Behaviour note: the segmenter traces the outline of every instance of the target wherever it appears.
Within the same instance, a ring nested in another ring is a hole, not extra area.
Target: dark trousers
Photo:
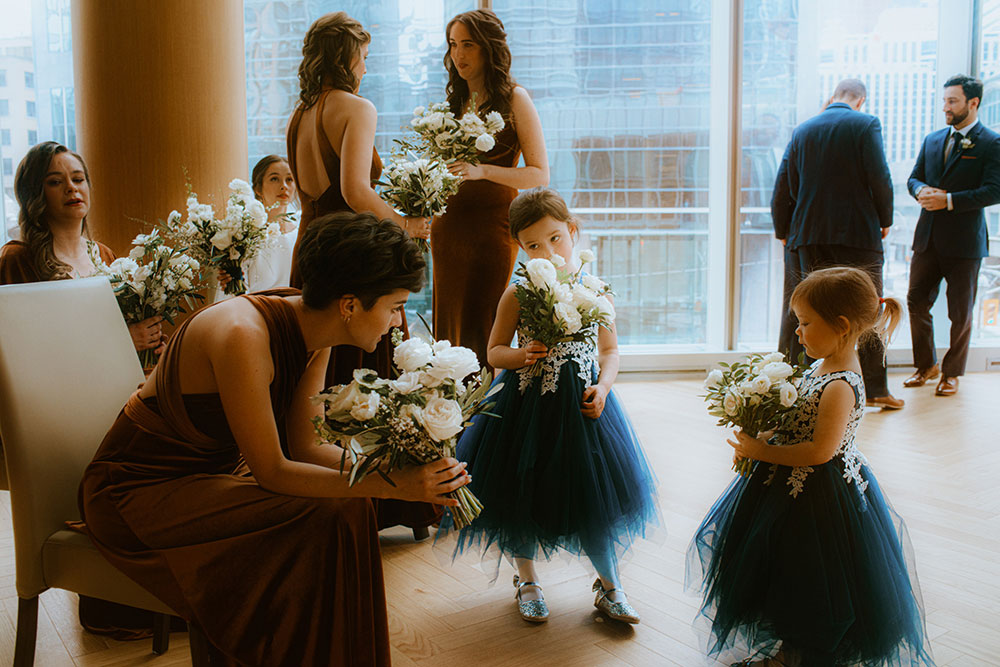
[[[782,314],[779,335],[778,349],[790,362],[797,363],[801,355],[804,360],[804,348],[798,340],[796,333],[798,322],[790,307],[791,296],[795,288],[802,279],[797,252],[790,250],[786,243],[783,254],[784,264],[783,287]]]
[[[938,296],[942,278],[947,284],[946,294],[949,319],[951,323],[949,348],[942,361],[941,371],[944,376],[955,377],[964,375],[971,336],[974,304],[976,299],[978,275],[981,263],[981,258],[957,258],[940,256],[931,247],[922,252],[915,252],[910,263],[910,278],[907,299],[912,340],[914,364],[918,369],[928,369],[937,362],[933,333],[933,319],[930,311]]]
[[[813,270],[837,266],[846,266],[861,269],[869,274],[880,297],[883,293],[883,280],[882,273],[884,258],[881,250],[871,250],[835,245],[810,245],[801,246],[791,253],[797,261],[797,276],[792,276],[795,285]],[[867,398],[883,397],[889,395],[884,345],[878,337],[873,336],[862,343],[858,351]],[[794,328],[798,324],[794,314],[789,314],[789,326],[794,337]],[[785,278],[787,290],[790,269],[786,260]],[[784,319],[782,325],[782,333],[786,329]],[[794,286],[788,292],[789,296]]]

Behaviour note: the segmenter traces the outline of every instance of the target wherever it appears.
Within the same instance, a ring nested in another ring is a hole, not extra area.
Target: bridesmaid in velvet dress
[[[377,113],[374,104],[356,94],[366,70],[365,62],[371,38],[359,22],[343,12],[334,12],[318,18],[305,35],[302,59],[299,69],[300,98],[287,129],[288,161],[297,186],[302,209],[297,241],[293,253],[290,286],[301,287],[302,279],[297,270],[296,258],[301,249],[302,239],[312,220],[325,214],[341,211],[370,212],[379,218],[393,221],[415,238],[428,238],[429,219],[402,217],[380,198],[371,185],[381,174],[382,164],[374,146]],[[349,345],[340,345],[332,348],[324,386],[351,382],[354,369],[364,367],[376,370],[382,377],[391,378],[393,345],[386,334],[372,352]],[[416,539],[427,537],[427,528],[439,518],[440,512],[433,505],[387,500],[375,501],[380,528],[403,525],[413,528]],[[405,314],[399,326],[407,334]]]
[[[479,165],[455,162],[449,168],[463,179],[459,192],[448,201],[446,212],[433,221],[431,235],[433,266],[433,323],[435,337],[473,349],[485,367],[487,363],[487,344],[501,294],[509,283],[518,249],[509,232],[508,209],[519,190],[548,185],[549,170],[539,116],[526,90],[515,83],[510,74],[511,57],[503,24],[492,11],[481,9],[458,14],[447,25],[448,51],[443,60],[449,76],[447,93],[452,112],[459,116],[465,112],[474,94],[480,116],[493,110],[502,114],[506,127],[498,134],[495,148],[483,156]],[[516,166],[523,152],[524,166]]]
[[[382,201],[371,185],[382,173],[382,163],[374,147],[377,113],[374,104],[356,94],[364,75],[371,36],[361,24],[343,11],[320,16],[306,33],[299,72],[300,90],[299,103],[290,120],[287,131],[288,162],[298,188],[302,211],[290,283],[293,288],[302,285],[294,263],[304,232],[315,217],[338,211],[370,212],[380,219],[391,219],[415,238],[429,237],[429,221],[424,218],[404,218]],[[347,346],[340,346],[332,352],[327,378],[329,385],[351,382],[355,368],[372,368],[384,377],[390,377],[392,346],[387,335],[372,354]],[[400,328],[406,331],[405,318]]]
[[[381,667],[390,665],[389,631],[376,514],[369,498],[385,497],[455,505],[445,494],[469,482],[463,463],[451,458],[394,472],[392,485],[374,474],[352,486],[340,468],[343,453],[338,446],[317,444],[311,420],[322,412],[309,398],[322,390],[331,345],[350,344],[372,351],[389,328],[399,325],[408,294],[422,288],[426,263],[419,249],[396,224],[366,214],[338,213],[315,219],[301,239],[307,241],[298,257],[303,289],[284,288],[228,299],[196,312],[177,329],[148,381],[130,397],[85,472],[80,489],[81,512],[96,546],[109,561],[200,629],[224,659],[216,664],[262,667],[344,666]]]

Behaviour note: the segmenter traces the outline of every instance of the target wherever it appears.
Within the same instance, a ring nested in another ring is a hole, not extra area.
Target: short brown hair
[[[858,335],[860,344],[867,336],[876,335],[886,342],[901,320],[902,307],[898,300],[891,298],[881,299],[872,279],[865,271],[857,268],[840,266],[816,270],[807,275],[794,290],[789,304],[805,303],[828,324],[835,329],[840,329],[839,317],[843,317],[849,322],[850,333]]]
[[[511,236],[517,241],[519,233],[547,216],[566,223],[573,228],[578,228],[580,224],[576,217],[572,216],[564,199],[554,189],[543,187],[537,187],[521,193],[514,199],[509,208],[509,224]]]
[[[316,103],[322,88],[325,84],[352,93],[357,90],[359,83],[352,70],[352,65],[362,46],[371,42],[371,36],[360,23],[345,12],[341,11],[323,15],[314,22],[305,35],[302,52],[303,58],[298,71],[300,87],[300,104],[307,109]]]
[[[302,279],[302,299],[307,307],[317,310],[325,308],[336,299],[345,295],[354,295],[360,299],[364,308],[368,311],[380,297],[402,288],[412,292],[419,292],[424,286],[426,263],[422,252],[408,234],[392,221],[379,219],[370,213],[358,213],[343,211],[322,216],[310,222],[300,239],[296,260],[298,272]]]

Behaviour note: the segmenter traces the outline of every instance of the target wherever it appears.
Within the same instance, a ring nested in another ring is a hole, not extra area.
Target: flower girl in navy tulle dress
[[[855,344],[871,335],[888,336],[900,318],[901,306],[893,299],[880,300],[869,275],[857,269],[838,267],[811,272],[796,289],[790,302],[799,322],[797,333],[808,355],[818,360],[804,377],[789,427],[769,442],[739,432],[730,442],[738,455],[758,461],[748,477],[737,477],[706,515],[688,550],[687,586],[700,587],[705,597],[701,615],[710,622],[709,654],[750,655],[737,665],[825,667],[830,666],[932,665],[910,542],[900,517],[893,511],[854,440],[866,400]]]
[[[632,426],[611,388],[618,372],[617,338],[613,329],[600,328],[596,344],[585,342],[561,343],[550,349],[519,334],[519,347],[511,347],[519,322],[519,305],[513,284],[502,295],[488,345],[488,363],[502,370],[496,381],[503,384],[492,410],[500,419],[480,414],[459,440],[458,457],[469,462],[471,488],[485,507],[478,518],[458,534],[457,550],[481,550],[484,555],[514,558],[518,573],[514,578],[519,613],[526,621],[546,621],[548,613],[533,560],[551,556],[558,548],[587,555],[597,572],[595,606],[612,618],[631,623],[640,621],[620,586],[617,559],[636,537],[644,536],[647,524],[659,522],[655,482]],[[540,188],[524,192],[510,205],[510,232],[530,258],[572,257],[578,226],[560,196],[552,190]],[[541,373],[532,374],[532,366],[541,364]]]

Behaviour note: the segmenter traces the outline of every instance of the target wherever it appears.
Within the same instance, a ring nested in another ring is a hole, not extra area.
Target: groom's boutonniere
[[[967,150],[973,148],[975,145],[973,141],[967,137],[962,137],[960,144],[962,150]]]

